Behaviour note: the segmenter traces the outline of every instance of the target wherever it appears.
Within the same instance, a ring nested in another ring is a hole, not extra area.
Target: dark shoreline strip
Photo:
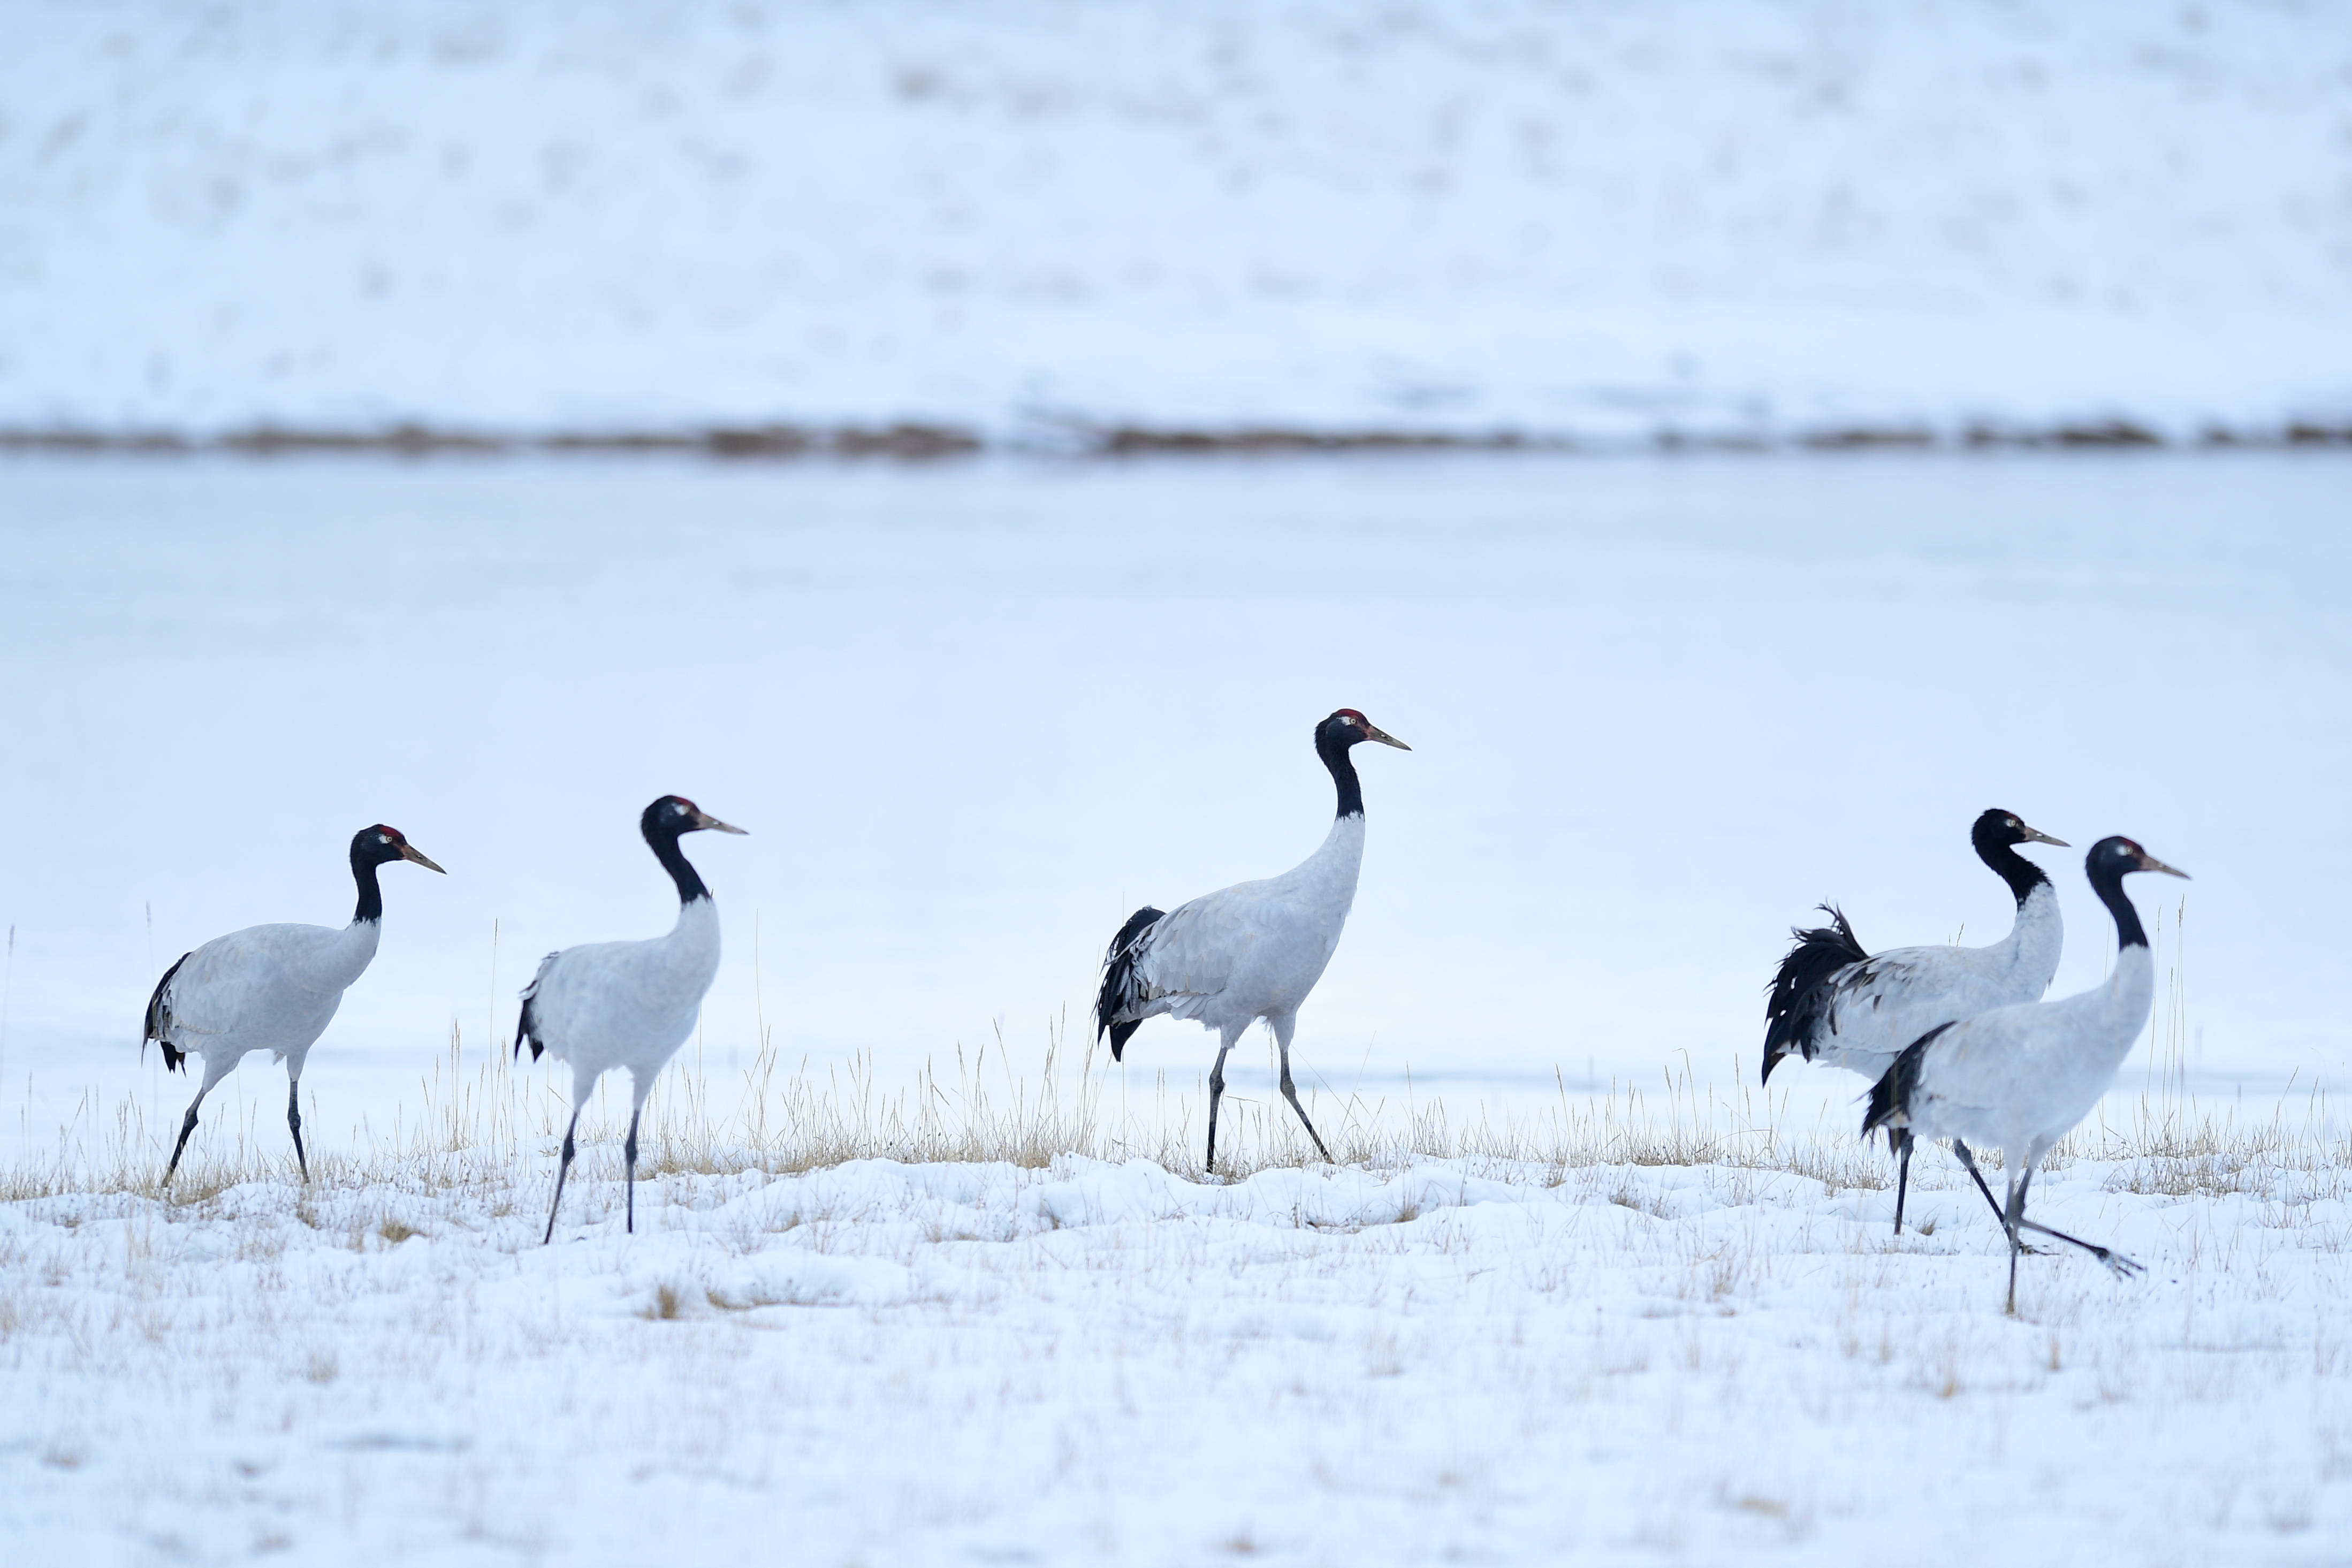
[[[1953,433],[1919,426],[1826,427],[1792,432],[1685,431],[1665,426],[1646,437],[1598,438],[1561,433],[1454,433],[1380,428],[1325,430],[1281,426],[1177,427],[1070,425],[1026,436],[994,440],[971,428],[923,423],[827,426],[773,424],[670,430],[591,430],[523,434],[404,423],[372,429],[259,425],[217,434],[80,426],[0,427],[0,452],[156,455],[231,454],[260,458],[319,455],[439,456],[540,454],[677,454],[729,459],[866,458],[924,461],[1003,451],[1098,458],[1184,455],[1286,455],[1401,452],[1851,452],[2012,449],[2188,449],[2352,447],[2352,423],[2297,422],[2259,430],[2211,426],[2191,438],[2173,439],[2127,420],[2041,426],[1972,425]]]

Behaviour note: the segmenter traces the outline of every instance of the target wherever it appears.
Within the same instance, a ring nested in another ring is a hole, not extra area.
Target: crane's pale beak
[[[2189,874],[2162,862],[2143,852],[2138,857],[2137,868],[2144,871],[2159,872],[2185,879],[2190,879]]]
[[[401,858],[419,865],[430,870],[446,875],[444,868],[410,845],[404,843],[400,846],[399,855]]]
[[[1404,742],[1383,731],[1367,721],[1365,725],[1366,739],[1386,744],[1398,749],[1411,751],[1411,747]]]
[[[748,831],[718,819],[698,809],[693,826],[696,830],[714,830],[735,835],[746,835]]]
[[[2067,842],[2028,826],[2022,826],[2024,841],[2042,843],[2063,847],[2071,847]]]

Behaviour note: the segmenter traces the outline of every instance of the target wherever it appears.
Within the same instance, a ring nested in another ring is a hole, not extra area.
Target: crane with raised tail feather
[[[1242,1034],[1261,1017],[1268,1024],[1280,1053],[1280,1089],[1326,1162],[1331,1157],[1296,1094],[1289,1054],[1297,1012],[1329,963],[1353,903],[1364,847],[1365,823],[1361,788],[1349,752],[1367,740],[1407,751],[1412,748],[1375,727],[1358,710],[1340,709],[1316,726],[1313,742],[1337,789],[1336,818],[1322,846],[1304,862],[1276,878],[1234,885],[1164,911],[1148,906],[1134,912],[1115,935],[1106,955],[1095,1012],[1098,1040],[1108,1032],[1115,1061],[1143,1020],[1160,1016],[1198,1022],[1221,1037],[1211,1079],[1205,1169],[1213,1169],[1225,1058]]]
[[[1792,1056],[1846,1068],[1875,1082],[1906,1047],[1930,1028],[1997,1007],[2037,1000],[2046,992],[2062,955],[2063,928],[2055,890],[2042,869],[2016,852],[2016,845],[2032,842],[2064,847],[2066,842],[2028,826],[2012,812],[1992,807],[1972,824],[1971,843],[1980,859],[2008,885],[2017,906],[2011,930],[2002,941],[1987,946],[1928,945],[1867,953],[1840,910],[1824,904],[1832,926],[1791,931],[1796,940],[1769,990],[1762,1076],[1766,1083],[1781,1059]],[[1889,1131],[1899,1164],[1894,1230],[1902,1232],[1913,1143],[1908,1131]],[[1985,1200],[1999,1213],[2000,1205],[1979,1181]]]

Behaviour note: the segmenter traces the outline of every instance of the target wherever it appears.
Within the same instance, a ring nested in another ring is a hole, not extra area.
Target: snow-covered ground
[[[0,59],[0,428],[222,431],[265,423],[360,432],[403,421],[522,433],[938,421],[992,437],[1054,441],[1114,427],[1525,433],[1594,439],[2050,429],[2126,421],[2164,437],[2352,427],[2352,10],[2330,3],[1711,4],[1013,4],[699,5],[96,0],[11,8]]]
[[[200,1161],[178,1202],[104,1182],[0,1203],[0,1529],[11,1562],[562,1563],[1856,1563],[1912,1555],[2069,1564],[2341,1563],[2352,1536],[2352,1230],[2340,1142],[2065,1160],[2038,1190],[2044,1219],[2134,1252],[2150,1272],[2126,1284],[2078,1255],[2025,1258],[2011,1320],[2000,1232],[1940,1154],[1921,1159],[1913,1234],[1893,1239],[1878,1159],[1791,1142],[1769,1163],[1654,1144],[1546,1158],[1391,1158],[1200,1184],[1141,1159],[770,1167],[711,1146],[640,1189],[636,1236],[621,1235],[616,1151],[609,1129],[583,1152],[552,1247],[537,1245],[552,1164],[544,1133],[360,1164],[327,1160],[314,1189]]]

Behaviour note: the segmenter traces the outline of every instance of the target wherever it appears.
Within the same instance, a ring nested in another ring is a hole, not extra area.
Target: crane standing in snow
[[[1210,1079],[1206,1168],[1213,1169],[1216,1126],[1226,1057],[1246,1027],[1261,1017],[1268,1023],[1280,1052],[1280,1089],[1324,1159],[1331,1158],[1296,1095],[1288,1058],[1297,1011],[1327,966],[1341,934],[1357,889],[1365,836],[1363,799],[1349,750],[1366,740],[1410,751],[1351,708],[1332,712],[1315,731],[1315,748],[1337,786],[1337,817],[1322,847],[1299,866],[1272,879],[1242,883],[1194,900],[1168,913],[1147,906],[1129,917],[1109,945],[1095,1012],[1098,1039],[1108,1031],[1115,1061],[1142,1021],[1162,1014],[1217,1030],[1221,1040]]]
[[[518,1055],[527,1040],[535,1062],[544,1050],[573,1068],[572,1113],[562,1142],[557,1185],[543,1242],[551,1241],[565,1179],[574,1157],[577,1119],[598,1078],[609,1068],[626,1068],[632,1078],[632,1114],[625,1145],[627,1232],[634,1232],[634,1184],[639,1116],[657,1073],[689,1036],[720,958],[720,929],[711,894],[678,848],[681,835],[704,829],[740,835],[746,831],[718,820],[679,796],[667,795],[647,805],[641,816],[641,834],[676,885],[681,907],[674,930],[658,939],[581,945],[549,954],[524,992],[514,1047]]]
[[[2008,1181],[2003,1223],[2011,1248],[2008,1310],[2013,1313],[2017,1256],[2023,1247],[2020,1231],[2032,1230],[2089,1251],[2121,1278],[2141,1268],[2117,1253],[2023,1218],[2027,1188],[2037,1162],[2098,1103],[2149,1018],[2154,987],[2154,963],[2145,931],[2121,884],[2123,876],[2146,870],[2186,879],[2188,874],[2156,859],[2131,839],[2112,836],[2095,844],[2085,860],[2088,879],[2116,923],[2118,950],[2113,972],[2103,985],[2059,1001],[2003,1007],[1932,1029],[1903,1052],[1873,1089],[1863,1131],[1884,1127],[1952,1141],[1956,1155],[1982,1185],[1967,1139],[2002,1149]]]
[[[341,929],[291,923],[255,926],[225,935],[185,953],[164,973],[147,1005],[142,1040],[159,1043],[167,1070],[181,1070],[187,1056],[202,1057],[205,1070],[197,1094],[188,1108],[163,1181],[171,1181],[206,1097],[248,1052],[268,1050],[289,1066],[288,1119],[302,1177],[309,1180],[299,1106],[299,1082],[309,1050],[332,1020],[344,993],[367,969],[377,951],[383,909],[376,868],[404,859],[438,873],[444,869],[409,845],[398,831],[381,824],[361,830],[351,842],[350,863],[359,896],[352,921]]]
[[[1791,1055],[1847,1068],[1876,1082],[1904,1049],[1930,1028],[1991,1009],[2040,999],[2051,983],[2061,956],[2063,930],[2055,891],[2043,870],[2016,852],[2015,845],[2032,842],[2065,847],[2065,842],[2025,826],[2015,814],[1994,807],[1977,817],[1970,835],[1979,858],[2008,884],[2017,903],[2012,930],[2000,942],[1979,948],[1941,945],[1895,949],[1873,956],[1862,947],[1842,911],[1824,904],[1832,925],[1799,931],[1770,987],[1761,1078],[1767,1082],[1779,1061]],[[1908,1130],[1889,1130],[1899,1167],[1894,1229],[1902,1231],[1913,1139]],[[1979,1178],[1979,1186],[1998,1215],[2000,1206]]]

